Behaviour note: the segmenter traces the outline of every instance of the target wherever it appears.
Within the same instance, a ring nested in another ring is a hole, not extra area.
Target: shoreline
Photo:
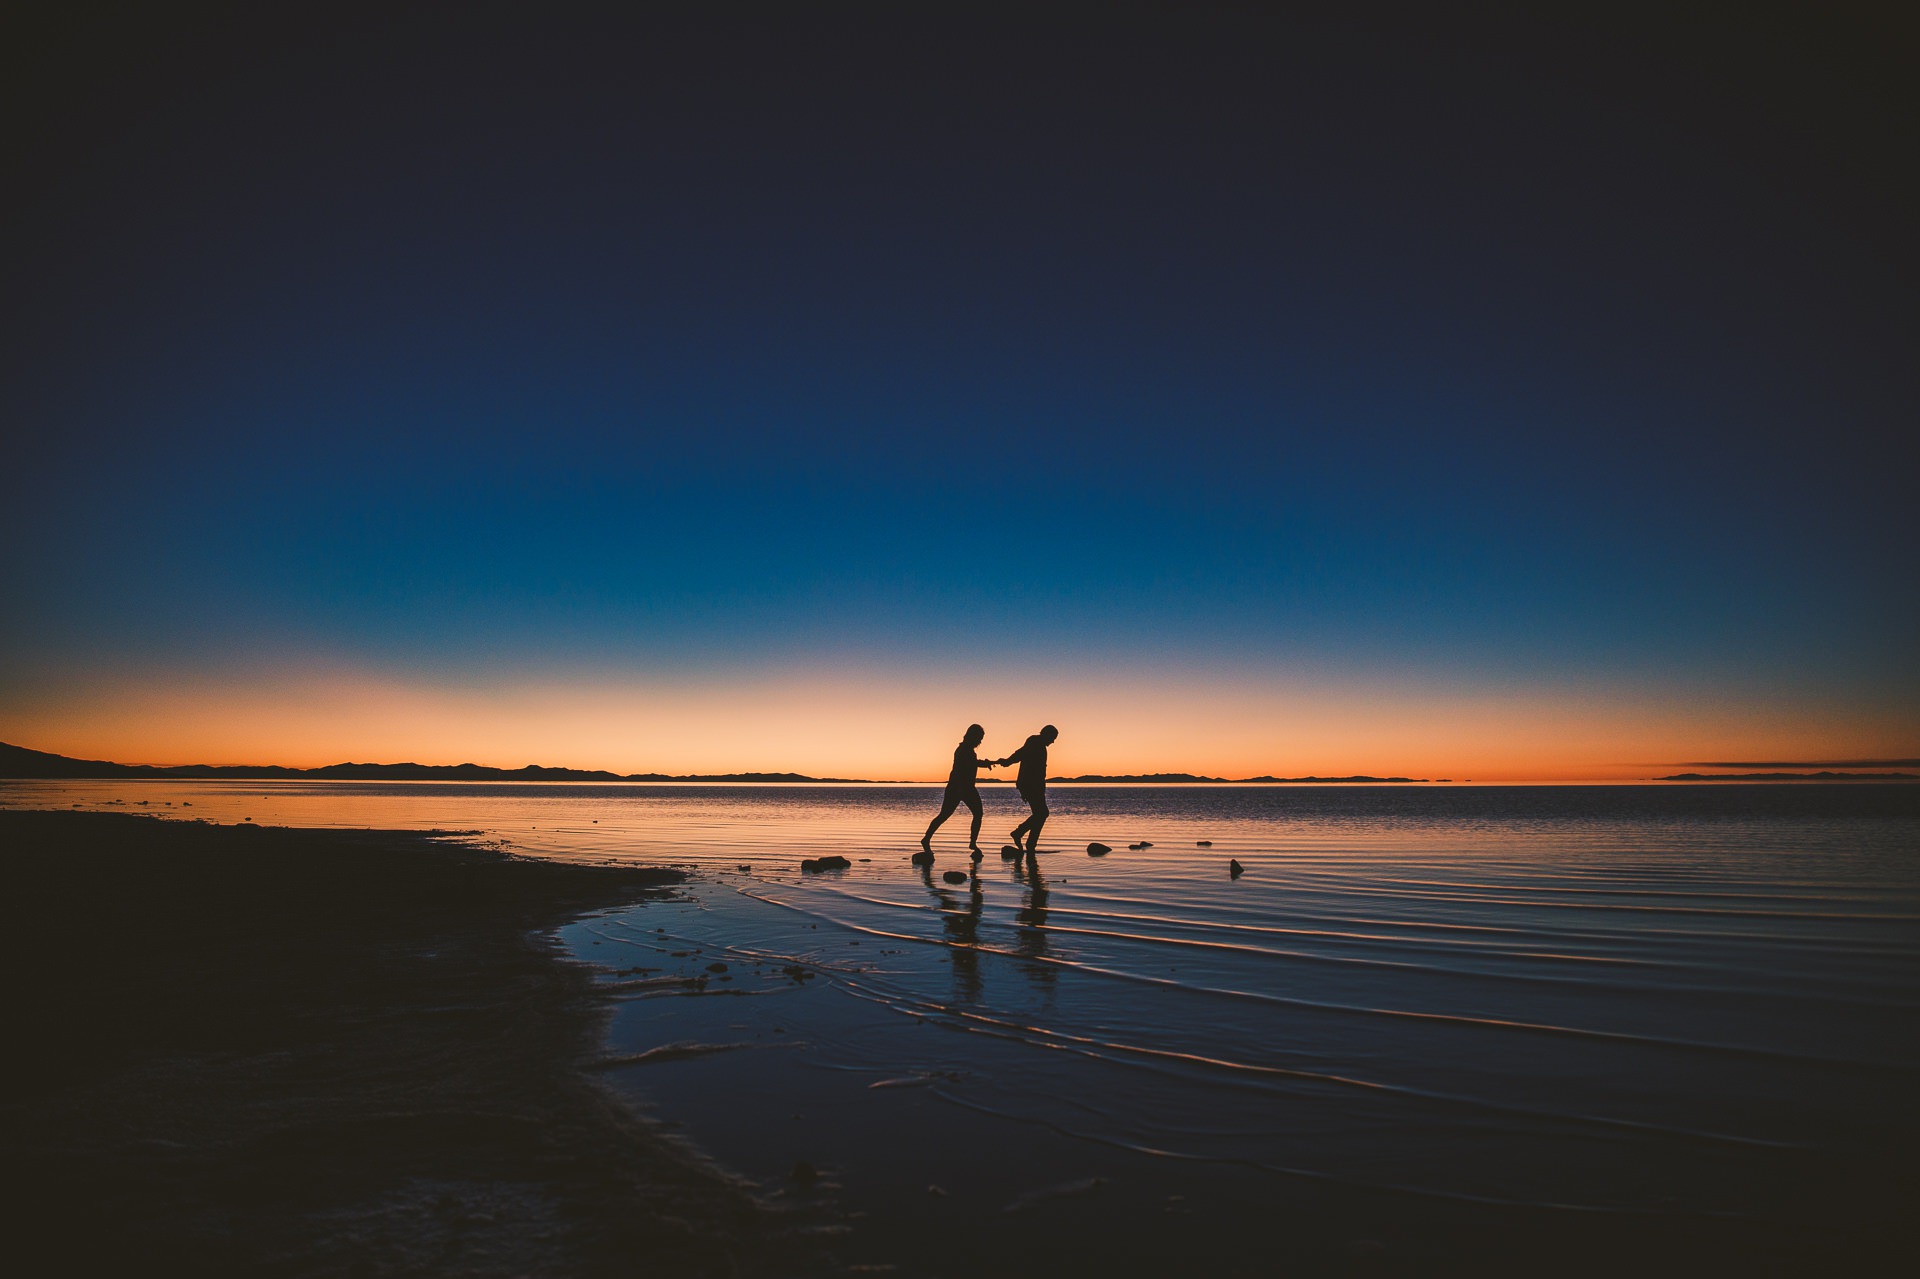
[[[154,813],[0,809],[0,835],[19,904],[8,937],[24,1017],[0,1106],[0,1147],[32,1178],[14,1204],[28,1251],[78,1274],[152,1264],[196,1274],[809,1274],[868,1267],[905,1275],[1127,1273],[1478,1274],[1691,1273],[1720,1266],[1812,1275],[1891,1245],[1910,1175],[1876,1149],[1810,1157],[1784,1210],[1748,1217],[1476,1199],[1290,1171],[1284,1144],[1252,1179],[1235,1159],[1168,1162],[1160,1154],[937,1096],[941,1070],[990,1079],[996,1058],[966,1041],[883,1054],[859,1070],[806,1071],[804,1056],[673,1055],[688,1046],[801,1048],[855,1024],[782,963],[858,971],[876,952],[817,948],[811,929],[795,950],[752,921],[709,914],[697,874],[519,857],[421,832],[144,820]],[[733,966],[699,994],[745,994],[758,980],[781,999],[622,999],[623,976],[644,971],[704,984],[717,959]],[[636,950],[609,966],[569,922],[632,906]],[[960,993],[963,958],[1018,963],[1022,955],[952,931],[955,901],[930,936]],[[681,1125],[736,1178],[680,1142]],[[691,912],[720,926],[682,930],[674,916]]]
[[[17,1254],[61,1259],[58,1269],[79,1274],[116,1266],[250,1274],[626,1274],[637,1262],[674,1274],[729,1275],[758,1268],[778,1230],[761,1204],[619,1101],[587,1068],[602,1052],[608,1006],[587,965],[565,956],[550,930],[593,910],[638,903],[683,879],[679,872],[544,863],[412,832],[315,830],[157,820],[133,814],[0,810],[17,915],[6,934],[11,971],[23,978],[9,1086],[0,1100],[0,1144],[28,1185],[14,1196]]]

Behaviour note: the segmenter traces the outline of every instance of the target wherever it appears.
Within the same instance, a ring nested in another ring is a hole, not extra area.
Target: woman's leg
[[[983,818],[983,808],[977,789],[970,789],[961,797],[970,809],[972,814],[969,841],[969,848],[978,849],[978,838]]]
[[[942,806],[938,814],[931,822],[921,841],[923,848],[927,848],[934,833],[955,810],[962,800],[950,787],[944,797]],[[977,798],[974,803],[978,803]]]

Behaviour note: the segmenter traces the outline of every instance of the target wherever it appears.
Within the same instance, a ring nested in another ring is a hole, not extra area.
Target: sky
[[[1703,761],[1876,759],[1920,755],[1920,505],[1911,500],[1920,399],[1913,23],[1865,6],[1497,18],[1360,4],[1324,21],[1277,17],[1258,6],[475,6],[48,6],[8,17],[0,349],[0,741],[122,762],[323,764],[346,759],[936,779],[969,721],[997,755],[1052,721],[1055,771],[1620,780]]]

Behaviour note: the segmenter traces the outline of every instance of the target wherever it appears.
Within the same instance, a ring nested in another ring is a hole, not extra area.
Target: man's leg
[[[1049,815],[1049,811],[1043,792],[1030,798],[1033,809],[1028,825],[1028,841],[1026,845],[1027,851],[1031,852],[1036,849],[1040,838],[1041,831]]]

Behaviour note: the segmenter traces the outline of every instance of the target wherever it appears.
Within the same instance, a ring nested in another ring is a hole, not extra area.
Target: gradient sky
[[[0,467],[0,740],[69,754],[156,763],[388,760],[934,778],[970,719],[997,753],[1052,720],[1060,770],[1566,778],[1642,777],[1691,760],[1891,758],[1920,754],[1920,518],[1913,28],[1845,5],[1638,25],[1623,16],[1484,22],[1361,6],[1337,22],[1280,21],[1239,6],[1118,6],[1006,18],[968,6],[654,6],[639,17],[563,6],[306,7],[304,26],[274,6],[87,8],[9,18]]]

